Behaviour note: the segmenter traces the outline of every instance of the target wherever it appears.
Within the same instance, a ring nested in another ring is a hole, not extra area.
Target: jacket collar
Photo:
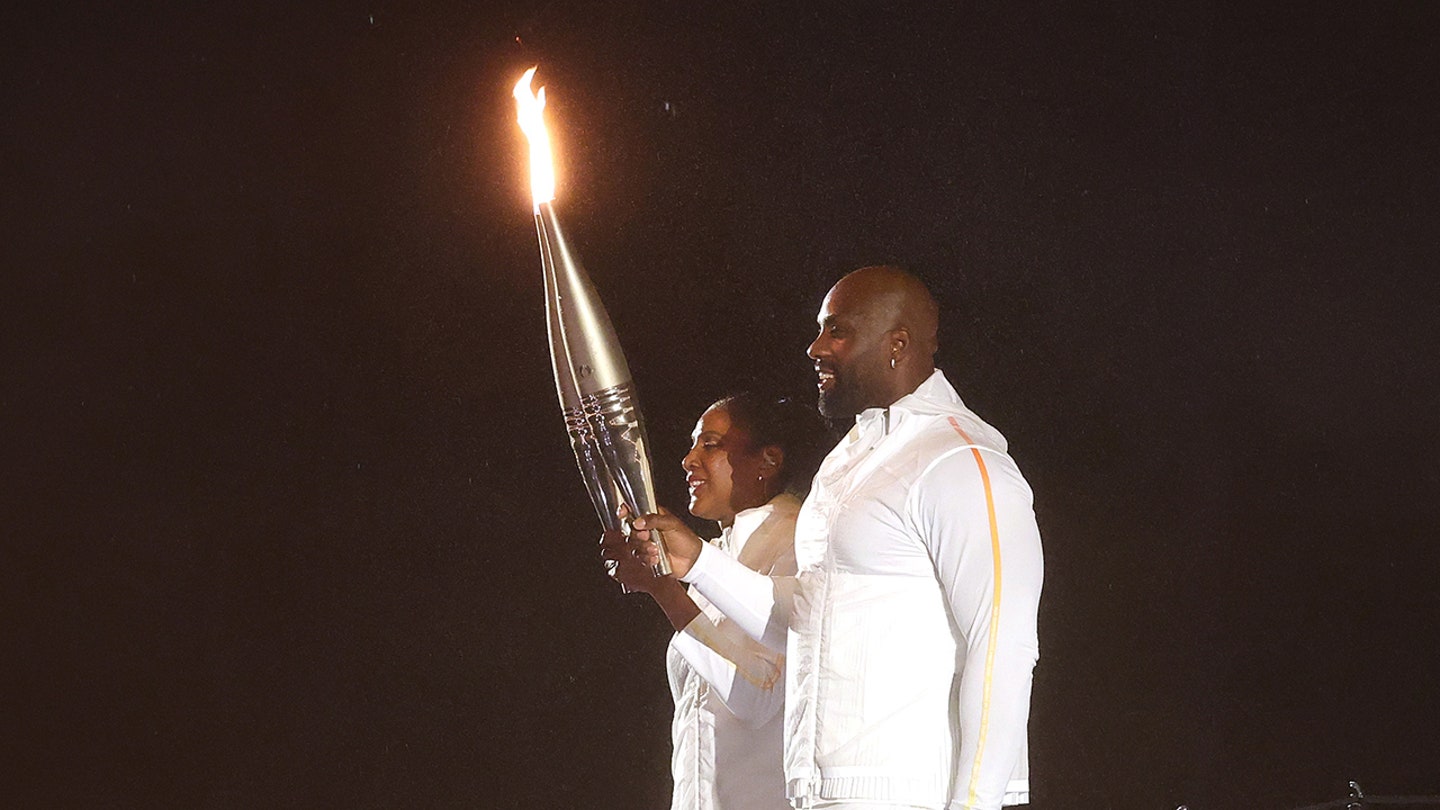
[[[952,417],[963,423],[967,432],[975,443],[993,447],[1002,452],[1007,451],[1007,442],[1003,435],[968,408],[941,370],[937,369],[912,392],[885,408],[869,408],[856,417],[856,431],[864,434],[876,429],[883,435],[889,435],[913,416],[936,417]]]
[[[761,525],[775,513],[787,511],[792,514],[799,511],[800,500],[788,492],[782,492],[764,504],[737,512],[731,527],[723,530],[725,542],[732,554],[738,555],[742,548],[745,540],[754,535]],[[738,545],[735,538],[740,538]]]

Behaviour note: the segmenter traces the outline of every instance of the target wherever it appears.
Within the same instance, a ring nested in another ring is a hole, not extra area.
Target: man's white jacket
[[[1043,561],[1031,490],[1009,455],[1004,437],[968,409],[938,370],[915,391],[885,409],[869,409],[824,461],[798,519],[795,543],[798,574],[795,578],[763,578],[722,554],[703,551],[686,579],[747,633],[787,654],[785,769],[788,793],[796,807],[821,807],[834,802],[884,802],[918,807],[987,810],[1028,800],[1027,726],[1033,668],[1038,658],[1036,619],[1043,575]]]

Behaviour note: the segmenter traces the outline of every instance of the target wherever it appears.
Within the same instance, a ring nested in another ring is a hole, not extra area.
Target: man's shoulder
[[[915,443],[940,453],[969,447],[1005,454],[1009,446],[1002,433],[984,420],[967,406],[942,372],[937,370],[912,395],[901,399],[897,404],[909,414],[914,423]]]
[[[935,458],[959,450],[972,448],[1004,455],[1007,453],[1007,444],[1003,436],[995,429],[967,410],[957,409],[953,412],[916,415],[911,433],[906,442],[907,449],[916,456]]]
[[[905,469],[907,510],[924,507],[948,510],[975,503],[975,498],[994,498],[1017,502],[1028,502],[1034,499],[1028,483],[1003,444],[996,442],[984,431],[957,416],[930,420],[907,449],[907,459],[899,466]],[[978,427],[988,427],[981,421]]]

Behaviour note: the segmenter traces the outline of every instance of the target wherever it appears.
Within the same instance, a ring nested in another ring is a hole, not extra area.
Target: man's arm
[[[1037,612],[1043,576],[1043,561],[1030,488],[1008,455],[965,447],[942,457],[924,472],[911,494],[908,515],[929,549],[953,617],[961,633],[963,668],[958,697],[959,746],[952,781],[950,810],[998,810],[1025,746],[1033,669],[1038,657]]]

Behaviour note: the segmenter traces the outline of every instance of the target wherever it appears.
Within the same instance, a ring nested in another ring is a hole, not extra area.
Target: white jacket
[[[723,612],[753,636],[788,651],[785,769],[789,794],[796,807],[822,806],[831,801],[886,802],[918,807],[986,810],[1028,801],[1027,725],[1032,671],[1039,654],[1035,620],[1044,572],[1030,488],[1007,453],[1002,435],[969,410],[938,370],[915,391],[887,408],[867,410],[822,465],[799,517],[796,532],[797,578],[766,580],[718,554],[703,551],[687,578]]]
[[[672,725],[672,810],[785,810],[790,806],[786,799],[782,762],[784,683],[783,655],[762,645],[729,622],[700,593],[690,594],[702,612],[671,640],[667,653],[667,669],[675,709]],[[736,557],[740,565],[764,575],[789,576],[795,574],[794,529],[800,502],[793,495],[782,494],[760,507],[742,511],[715,542],[721,552]]]

